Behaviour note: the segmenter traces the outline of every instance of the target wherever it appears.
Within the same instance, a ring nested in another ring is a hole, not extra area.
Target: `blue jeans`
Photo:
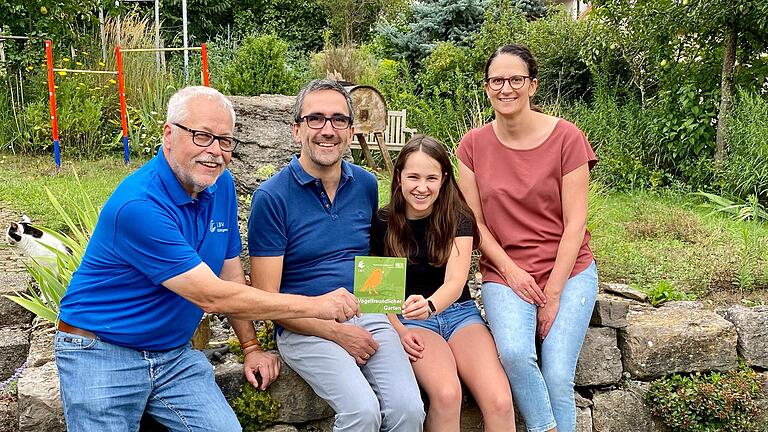
[[[462,328],[472,324],[485,324],[473,299],[459,303],[454,303],[438,314],[423,320],[411,320],[405,319],[398,315],[399,320],[407,327],[417,327],[433,331],[448,341],[452,335],[454,333]]]
[[[242,428],[215,381],[213,368],[202,353],[192,349],[190,344],[167,351],[140,351],[108,343],[98,338],[94,339],[59,331],[56,335],[54,346],[65,418],[69,432],[121,432],[138,430],[141,417],[145,410],[170,431],[240,432]]]
[[[304,335],[285,330],[277,336],[277,345],[283,360],[311,386],[317,395],[326,400],[336,413],[333,432],[370,432],[388,431],[395,432],[421,432],[425,414],[418,385],[397,333],[383,314],[367,314],[351,320],[344,325],[356,325],[368,330],[380,346],[363,367],[358,365],[355,360],[344,348],[332,341],[315,336]]]
[[[574,432],[576,423],[576,412],[573,392],[575,371],[580,351],[590,320],[596,299],[598,279],[594,261],[588,268],[568,280],[561,295],[559,311],[548,335],[541,344],[541,368],[537,362],[536,337],[537,317],[537,307],[524,301],[508,286],[490,282],[483,284],[482,296],[487,318],[504,368],[509,380],[515,402],[523,417],[529,432],[541,432],[557,427],[558,432]]]

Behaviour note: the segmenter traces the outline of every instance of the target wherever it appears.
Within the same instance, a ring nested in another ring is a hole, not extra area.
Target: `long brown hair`
[[[402,193],[400,178],[408,157],[415,152],[422,152],[438,162],[444,177],[437,198],[434,203],[426,236],[428,248],[427,255],[430,265],[438,267],[446,264],[450,256],[459,222],[463,218],[470,220],[473,226],[473,248],[478,248],[480,239],[475,217],[458,187],[449,155],[444,145],[432,137],[424,135],[416,135],[401,149],[395,164],[391,185],[391,198],[389,204],[380,210],[380,214],[387,226],[387,232],[384,241],[384,254],[390,256],[408,257],[411,261],[411,253],[416,246],[414,235],[405,216],[405,199]]]

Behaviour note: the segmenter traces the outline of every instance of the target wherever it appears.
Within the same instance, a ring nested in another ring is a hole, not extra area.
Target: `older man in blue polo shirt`
[[[255,286],[275,292],[318,296],[342,287],[353,290],[354,256],[368,254],[370,221],[377,208],[377,182],[372,174],[341,159],[353,135],[353,113],[349,93],[335,81],[312,81],[299,93],[294,110],[293,138],[302,146],[300,156],[255,191],[248,227],[248,241],[252,278]],[[343,324],[325,322],[314,319],[288,319],[279,321],[277,344],[283,360],[305,379],[319,396],[325,399],[336,412],[334,431],[374,432],[383,431],[422,431],[424,412],[418,386],[397,334],[383,314],[367,314]]]
[[[69,432],[135,431],[145,410],[171,431],[240,432],[241,427],[214,380],[212,368],[202,353],[191,349],[189,341],[204,311],[226,313],[232,318],[241,320],[310,317],[345,321],[358,313],[357,300],[345,290],[334,291],[320,299],[269,293],[246,286],[240,260],[241,243],[237,221],[237,201],[233,180],[226,167],[238,142],[233,136],[235,116],[230,102],[218,91],[204,87],[188,87],[175,94],[168,103],[168,121],[164,124],[162,152],[120,184],[104,206],[80,266],[74,275],[61,303],[55,351],[65,416]],[[266,354],[248,356],[263,362],[277,362]],[[257,345],[251,340],[242,342],[243,347]]]

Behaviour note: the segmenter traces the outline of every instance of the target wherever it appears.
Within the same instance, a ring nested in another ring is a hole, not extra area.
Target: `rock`
[[[0,432],[18,432],[18,400],[15,392],[5,391],[0,391]]]
[[[14,371],[24,363],[29,349],[28,329],[23,327],[6,327],[0,329],[0,381],[4,381],[16,372]]]
[[[662,307],[669,309],[683,309],[687,310],[696,309],[703,309],[704,307],[703,302],[698,301],[683,300],[685,301],[672,301],[664,303]]]
[[[4,296],[7,295],[16,295],[17,292],[23,292],[27,290],[30,279],[28,273],[15,273],[3,271],[0,274],[0,327],[6,326],[29,325],[34,315],[26,309]]]
[[[334,417],[331,417],[307,423],[298,427],[298,432],[332,432],[335,419]]]
[[[730,308],[722,313],[723,317],[735,325],[738,335],[738,354],[745,359],[749,365],[764,368],[768,368],[768,307],[763,306],[759,307],[749,308],[738,305]]]
[[[232,101],[236,114],[235,136],[244,141],[233,153],[232,162],[229,168],[233,175],[237,186],[238,193],[250,195],[261,182],[290,162],[293,154],[299,154],[300,146],[293,139],[291,132],[293,121],[293,107],[296,98],[292,96],[272,95],[264,95],[255,97],[233,96],[227,97]]]
[[[629,303],[625,300],[619,297],[602,293],[598,293],[596,302],[590,324],[596,326],[617,328],[624,328],[628,324],[626,319],[629,309]]]
[[[470,404],[466,404],[462,407],[460,415],[460,432],[483,432],[483,416],[478,406],[473,402]]]
[[[592,413],[591,409],[579,407],[577,405],[576,414],[576,432],[593,432],[593,426]]]
[[[279,425],[274,425],[268,428],[263,430],[263,432],[298,432],[298,430],[293,425],[281,424],[277,424]]]
[[[593,406],[593,404],[591,400],[584,397],[578,392],[574,392],[575,402],[576,406],[580,408],[587,408]]]
[[[614,390],[603,392],[597,392],[593,395],[592,420],[593,432],[660,432],[668,430],[660,422],[653,417],[649,409],[644,402],[644,396],[648,389],[648,384],[635,382],[624,389]]]
[[[617,345],[617,330],[612,328],[600,328],[590,327],[586,334],[576,369],[575,382],[577,386],[602,386],[618,383],[621,378],[623,370],[621,359],[621,352]]]
[[[58,377],[55,362],[50,362],[40,367],[28,369],[23,373],[18,383],[19,423],[19,432],[66,432],[66,426],[64,420],[62,403],[60,398]]]
[[[574,395],[576,404],[576,432],[592,432],[592,414],[589,407],[593,403],[576,392],[575,391]],[[527,430],[527,429],[523,418],[515,405],[515,412],[516,430],[522,432]],[[482,432],[483,428],[477,429],[465,429],[463,418],[462,423],[461,432]],[[464,410],[462,410],[462,418],[464,415]]]
[[[54,343],[55,329],[52,324],[47,321],[40,320],[40,322],[33,325],[31,332],[29,351],[27,359],[27,366],[31,368],[41,366],[49,362],[54,361],[54,351],[53,347]]]
[[[221,389],[226,399],[229,401],[239,396],[241,392],[242,386],[246,381],[243,372],[243,364],[229,361],[215,366],[215,378],[216,382]]]
[[[619,295],[619,296],[638,301],[643,302],[647,302],[647,295],[641,291],[630,287],[626,284],[614,283],[609,283],[604,285],[604,290],[607,292]]]
[[[758,408],[758,412],[760,416],[760,420],[757,422],[763,427],[762,431],[768,431],[768,372],[758,373],[758,377],[763,381],[762,395],[761,398],[756,401],[756,404]]]
[[[267,390],[274,400],[280,403],[280,408],[276,422],[281,423],[302,423],[334,416],[335,412],[322,398],[318,397],[309,385],[295,372],[283,362],[279,377]]]
[[[618,332],[624,370],[628,372],[635,378],[648,379],[679,372],[718,370],[729,370],[737,367],[737,337],[735,326],[712,311],[692,309],[684,312],[675,308],[660,308],[633,312],[628,315],[628,326]]]
[[[334,411],[324,400],[317,396],[308,384],[287,365],[283,363],[277,380],[269,386],[267,390],[274,400],[280,404],[280,408],[276,422],[281,423],[304,423],[335,415]],[[240,395],[242,385],[246,383],[242,370],[242,363],[226,363],[216,366],[216,380],[228,401]]]

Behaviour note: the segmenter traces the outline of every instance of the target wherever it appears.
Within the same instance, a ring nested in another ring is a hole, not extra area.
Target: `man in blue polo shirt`
[[[319,301],[315,298],[272,294],[246,286],[240,260],[241,243],[237,221],[237,201],[233,180],[226,167],[238,142],[233,136],[235,114],[229,101],[217,91],[206,87],[188,87],[175,94],[168,103],[168,121],[164,124],[162,152],[120,184],[104,206],[81,263],[61,302],[55,351],[65,416],[69,432],[135,431],[145,410],[171,431],[241,431],[240,425],[214,380],[213,369],[201,352],[192,350],[189,341],[204,311],[227,313],[232,319],[241,320],[240,335],[245,320],[308,317],[345,321],[359,312],[355,298],[345,290],[336,290]],[[266,363],[278,363],[275,357],[262,353],[248,357]],[[257,351],[256,343],[249,339],[241,345]]]
[[[354,256],[368,254],[370,221],[377,208],[377,182],[372,174],[341,159],[353,135],[353,113],[349,93],[336,82],[323,80],[310,82],[298,95],[294,112],[293,138],[301,145],[301,156],[293,158],[289,165],[264,183],[254,192],[248,228],[248,242],[253,286],[277,292],[318,296],[341,287],[353,290]],[[309,383],[317,394],[326,400],[336,412],[334,431],[374,432],[383,431],[413,432],[422,430],[424,412],[418,386],[397,334],[384,314],[367,314],[343,324],[325,322],[314,319],[287,319],[278,321],[277,345],[283,360]]]

